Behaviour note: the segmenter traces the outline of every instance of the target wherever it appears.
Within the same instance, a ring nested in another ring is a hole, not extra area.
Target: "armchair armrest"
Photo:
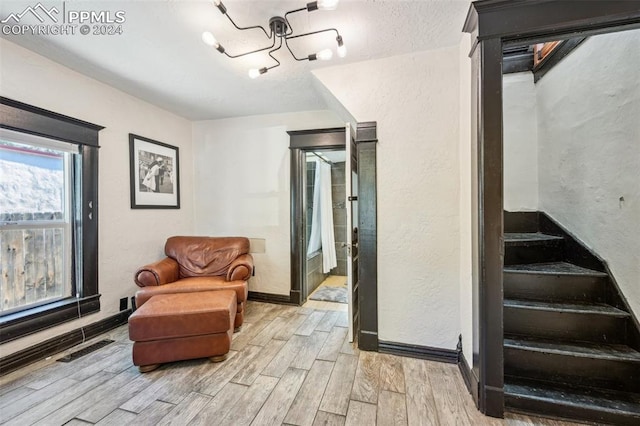
[[[226,278],[227,281],[237,281],[235,280],[247,281],[251,276],[253,272],[254,265],[253,264],[253,257],[249,254],[243,254],[234,260],[229,267]]]
[[[168,257],[157,262],[143,266],[135,273],[134,280],[138,287],[157,286],[173,282],[179,280],[179,264],[173,259]]]

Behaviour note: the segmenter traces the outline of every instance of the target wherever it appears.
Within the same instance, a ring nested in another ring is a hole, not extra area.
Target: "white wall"
[[[459,155],[459,47],[454,47],[335,67],[315,70],[314,75],[358,121],[378,121],[377,171],[378,201],[378,314],[380,340],[450,349],[455,348],[460,330],[460,267],[459,208],[460,198]]]
[[[536,107],[536,93],[532,72],[519,73],[507,74],[503,76],[503,144],[504,166],[504,208],[508,211],[538,211],[538,143]]]
[[[607,262],[636,316],[640,317],[640,89],[639,79],[640,59],[640,30],[591,37],[542,78],[537,84],[537,104],[539,151],[539,200],[541,209],[549,214],[590,247]]]
[[[119,310],[119,299],[132,296],[137,288],[133,281],[133,274],[138,267],[161,258],[165,239],[170,235],[193,233],[193,190],[191,136],[191,122],[73,71],[10,42],[0,39],[0,95],[106,127],[99,135],[100,151],[99,192],[99,291],[102,295],[100,312],[0,346],[0,356],[5,356],[55,336],[116,314]],[[181,206],[180,210],[130,210],[129,185],[129,133],[133,133],[179,147],[180,160]]]
[[[253,254],[257,275],[249,280],[250,291],[288,295],[291,287],[290,270],[290,160],[288,131],[340,127],[346,124],[330,111],[309,111],[297,113],[279,114],[196,122],[193,126],[193,142],[195,161],[196,230],[198,234],[215,235],[235,235],[265,239],[266,252]]]

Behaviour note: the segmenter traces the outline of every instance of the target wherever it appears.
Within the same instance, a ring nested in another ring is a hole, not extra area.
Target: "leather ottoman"
[[[129,337],[133,342],[133,362],[141,372],[152,371],[162,363],[191,359],[210,357],[213,362],[224,361],[229,351],[233,334],[237,303],[235,291],[225,290],[191,293],[160,294],[153,296],[129,317]]]

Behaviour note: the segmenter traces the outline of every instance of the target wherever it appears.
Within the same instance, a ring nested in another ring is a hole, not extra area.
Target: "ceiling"
[[[274,54],[283,64],[254,80],[247,75],[247,70],[273,64],[264,52],[232,60],[201,41],[201,32],[210,30],[229,53],[234,54],[270,45],[269,41],[261,30],[239,31],[208,1],[41,1],[47,7],[56,7],[67,16],[70,11],[109,11],[113,17],[117,11],[123,11],[126,21],[121,24],[122,35],[11,35],[2,37],[82,73],[184,117],[197,120],[319,109],[327,108],[324,99],[313,87],[312,69],[350,63],[457,45],[461,37],[461,30],[469,4],[468,0],[429,0],[415,1],[393,0],[341,0],[335,11],[303,11],[289,16],[289,21],[297,33],[335,27],[340,31],[348,51],[346,58],[335,57],[330,61],[296,62],[285,48]],[[263,25],[267,28],[269,18],[306,5],[306,1],[225,0],[228,13],[239,26]],[[290,46],[300,57],[330,47],[335,51],[335,35],[326,34],[292,40]],[[37,1],[4,1],[0,2],[0,19],[6,19],[10,13],[21,13],[26,7],[36,5]],[[25,15],[21,23],[39,23],[31,16]]]

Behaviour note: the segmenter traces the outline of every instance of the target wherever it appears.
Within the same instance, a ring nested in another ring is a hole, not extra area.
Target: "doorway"
[[[351,258],[352,223],[351,212],[351,161],[347,162],[350,158],[351,138],[350,125],[345,128],[297,132],[289,132],[291,139],[291,217],[292,255],[291,259],[292,279],[291,299],[298,304],[320,309],[329,309],[349,312],[349,340],[353,341],[354,327],[354,301],[352,289],[353,265]]]
[[[344,149],[320,149],[306,151],[303,174],[306,179],[302,196],[305,202],[305,242],[306,264],[304,278],[302,285],[302,300],[306,300],[305,306],[312,308],[347,311],[348,300],[347,293],[347,232],[345,167],[346,153]]]

